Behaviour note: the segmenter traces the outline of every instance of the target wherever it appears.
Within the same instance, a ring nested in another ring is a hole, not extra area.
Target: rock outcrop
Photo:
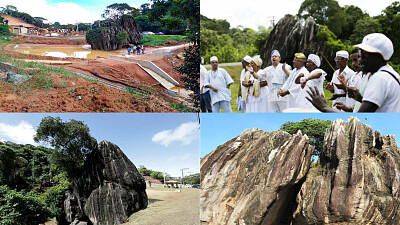
[[[302,52],[307,56],[312,53],[318,55],[321,60],[321,68],[329,74],[333,74],[333,71],[327,60],[335,69],[335,65],[334,59],[335,55],[335,51],[329,48],[326,44],[326,40],[317,36],[319,27],[311,17],[302,22],[299,17],[287,14],[278,22],[271,32],[266,42],[260,51],[261,58],[263,59],[262,69],[270,65],[271,65],[270,55],[273,49],[279,49],[281,56],[281,62],[285,62],[291,65],[294,57],[294,53]]]
[[[132,16],[125,15],[115,21],[109,21],[109,27],[101,29],[101,34],[102,38],[100,40],[96,41],[87,40],[93,50],[115,50],[127,45],[132,44],[137,44],[143,37],[141,33],[142,31],[140,27]],[[129,36],[126,43],[120,43],[115,40],[116,35],[121,32],[127,32]]]
[[[88,218],[90,222],[96,225],[110,224],[114,225],[124,223],[131,214],[139,210],[147,207],[148,201],[147,195],[145,191],[146,187],[144,178],[140,175],[135,166],[116,145],[107,141],[103,141],[98,145],[98,149],[92,152],[88,157],[81,176],[74,180],[74,186],[72,192],[67,192],[64,207],[67,222],[73,221],[75,214],[82,218]]]
[[[308,137],[299,132],[293,136],[283,131],[267,132],[256,129],[251,130],[247,129],[242,134],[222,145],[201,160],[201,194],[200,198],[201,216],[201,221],[211,224],[277,224],[288,217],[291,218],[291,208],[295,208],[291,204],[295,199],[298,191],[309,169],[313,149],[309,144]]]
[[[347,121],[339,120],[334,121],[325,135],[325,146],[320,156],[319,165],[311,170],[298,195],[298,208],[295,214],[294,224],[400,224],[400,200],[399,196],[400,180],[400,153],[393,135],[381,135],[379,131],[375,131],[368,125],[363,124],[356,118],[352,118]]]
[[[293,136],[281,131],[267,132],[259,130],[247,130],[242,134],[222,145],[205,157],[201,162],[201,220],[206,224],[250,224],[254,225],[263,224],[307,225],[316,224],[347,225],[370,224],[400,224],[400,152],[393,135],[381,135],[379,131],[375,131],[368,125],[362,124],[356,117],[352,117],[346,122],[340,119],[333,121],[331,127],[326,130],[323,149],[317,162],[311,165],[311,157],[312,147],[308,145],[308,137],[299,132]]]

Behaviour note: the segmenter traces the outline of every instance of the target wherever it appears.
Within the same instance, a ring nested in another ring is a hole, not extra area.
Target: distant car
[[[145,31],[140,34],[145,35],[154,35],[156,34],[150,31]]]
[[[200,186],[201,185],[192,185],[192,188],[198,188],[199,190]]]
[[[155,33],[155,35],[164,35],[164,33],[162,32],[159,32]]]

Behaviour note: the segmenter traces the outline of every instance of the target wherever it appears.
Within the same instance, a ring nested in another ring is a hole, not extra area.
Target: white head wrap
[[[250,56],[247,55],[242,59],[248,63],[251,63],[252,59]]]
[[[347,51],[343,50],[336,52],[336,57],[340,56],[341,57],[348,59],[349,57],[349,53]]]
[[[321,62],[319,57],[318,56],[314,54],[310,54],[308,57],[309,60],[313,61],[314,64],[318,67],[320,67]]]
[[[256,67],[261,67],[261,66],[263,62],[259,55],[257,55],[253,57],[252,60],[253,62],[254,60],[254,63],[258,66]]]
[[[218,61],[218,58],[216,56],[212,56],[210,59],[210,62],[215,61],[219,62]]]
[[[273,50],[271,54],[271,57],[275,55],[278,55],[276,56],[281,57],[280,54],[281,53],[277,50]]]

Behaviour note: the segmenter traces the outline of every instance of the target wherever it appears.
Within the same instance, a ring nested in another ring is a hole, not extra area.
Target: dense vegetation
[[[20,225],[37,224],[46,222],[50,216],[59,219],[62,214],[62,210],[65,191],[71,187],[73,178],[78,176],[86,157],[97,145],[97,140],[90,136],[88,127],[80,121],[72,120],[68,122],[63,122],[60,118],[46,117],[41,121],[33,140],[46,142],[54,148],[52,149],[39,146],[17,144],[9,142],[0,142],[0,224],[14,225]]]
[[[201,56],[208,60],[213,55],[217,56],[220,62],[239,62],[246,54],[251,56],[259,54],[259,51],[267,38],[272,28],[267,29],[261,25],[256,32],[255,30],[248,28],[238,27],[230,29],[230,24],[225,20],[210,19],[202,15],[200,17],[201,48],[200,52]],[[206,59],[205,63],[209,63]]]
[[[310,16],[314,18],[317,23],[321,25],[319,33],[319,36],[325,38],[328,46],[335,50],[344,49],[351,50],[355,44],[361,43],[363,37],[367,34],[377,32],[383,33],[391,39],[394,45],[395,52],[391,59],[391,63],[399,65],[400,61],[400,28],[400,2],[396,1],[382,11],[381,15],[373,17],[363,11],[359,7],[352,5],[348,5],[341,7],[336,0],[304,0],[298,11],[298,16],[305,19]],[[201,18],[201,55],[206,59],[213,55],[218,56],[220,62],[239,62],[244,55],[253,55],[258,54],[261,47],[268,38],[268,30],[261,29],[258,33],[248,28],[231,28],[228,22],[224,20],[209,19],[203,16]]]

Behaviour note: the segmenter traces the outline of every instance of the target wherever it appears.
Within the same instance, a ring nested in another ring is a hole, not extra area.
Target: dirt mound
[[[159,45],[162,46],[174,46],[178,44],[179,42],[175,40],[168,40]]]
[[[28,35],[26,36],[19,35],[14,38],[10,41],[17,42],[23,44],[25,43],[30,44],[41,44],[60,45],[79,45],[86,44],[86,40],[85,38],[76,40],[71,40],[67,38],[56,38],[52,37],[32,36]]]

